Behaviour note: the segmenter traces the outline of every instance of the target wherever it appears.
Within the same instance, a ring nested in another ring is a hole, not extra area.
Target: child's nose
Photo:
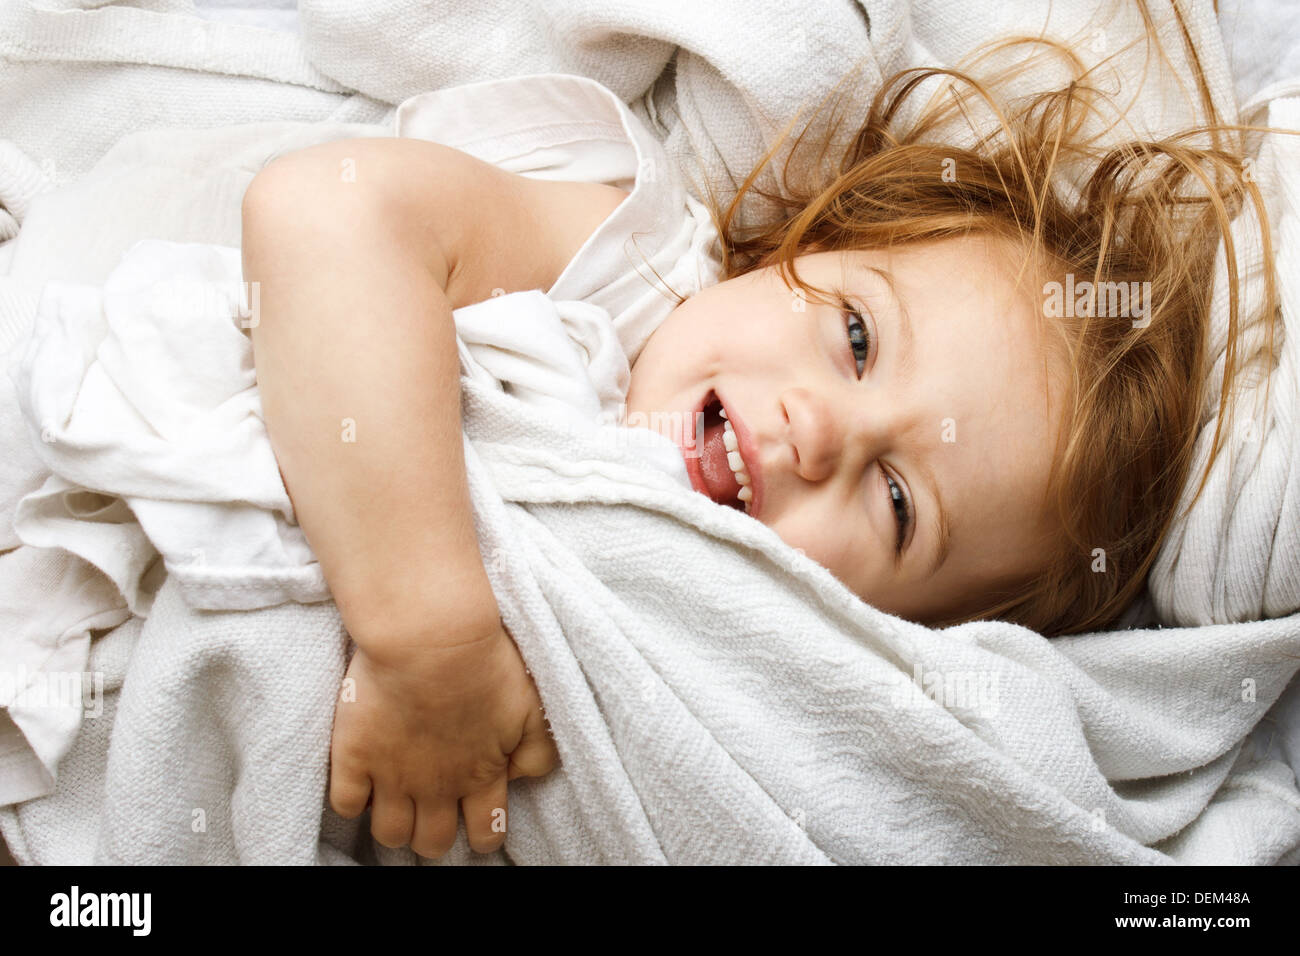
[[[807,481],[820,481],[832,474],[842,453],[843,439],[841,431],[828,403],[811,391],[801,388],[789,388],[780,395],[780,402],[788,427],[788,435],[793,451],[796,472]]]

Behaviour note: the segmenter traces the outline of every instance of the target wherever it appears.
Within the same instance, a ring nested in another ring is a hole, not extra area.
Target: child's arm
[[[447,147],[412,139],[362,139],[325,144],[282,157],[258,174],[244,198],[243,256],[245,281],[260,283],[260,311],[253,332],[258,381],[268,432],[300,525],[312,546],[357,650],[349,671],[357,701],[338,705],[332,746],[331,803],[344,816],[356,816],[373,796],[372,831],[380,842],[441,856],[453,841],[461,796],[471,845],[480,852],[501,845],[507,775],[546,773],[555,761],[536,693],[500,620],[473,532],[461,441],[459,371],[451,309],[487,298],[493,290],[548,289],[578,248],[626,194],[603,185],[538,181],[515,176]]]

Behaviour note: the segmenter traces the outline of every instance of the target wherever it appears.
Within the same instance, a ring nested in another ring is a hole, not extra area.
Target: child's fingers
[[[542,777],[554,770],[558,763],[558,753],[551,737],[544,730],[540,733],[534,733],[526,735],[510,756],[508,779],[512,780],[520,776]]]
[[[331,808],[340,816],[348,819],[355,818],[363,812],[370,797],[372,787],[370,778],[366,775],[359,775],[346,772],[336,764],[331,767],[329,797]]]
[[[404,793],[376,788],[371,814],[371,832],[376,841],[389,848],[405,846],[411,841],[415,818],[415,810],[413,802],[409,796]]]
[[[458,815],[457,803],[454,799],[444,802],[423,801],[417,804],[414,829],[410,842],[411,849],[420,856],[433,859],[439,859],[448,852],[454,843],[457,835]]]
[[[483,789],[462,798],[461,807],[465,821],[467,837],[471,848],[478,853],[488,853],[500,848],[505,841],[507,821],[507,780],[505,775],[501,775]]]

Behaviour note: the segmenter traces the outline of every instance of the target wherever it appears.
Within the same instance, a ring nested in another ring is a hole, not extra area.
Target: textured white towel
[[[513,783],[510,857],[518,861],[768,862],[773,861],[1275,862],[1300,845],[1300,802],[1287,767],[1255,760],[1242,741],[1296,669],[1298,620],[1087,635],[1050,642],[1009,624],[976,624],[934,633],[868,609],[755,522],[689,493],[601,429],[576,430],[492,390],[466,383],[467,465],[488,573],[546,704],[565,766],[546,780]],[[323,812],[330,719],[346,644],[330,603],[212,614],[188,607],[171,575],[158,587],[149,613],[90,641],[89,669],[104,675],[104,718],[88,722],[61,763],[56,793],[0,812],[5,838],[19,860],[49,862],[415,862],[410,854],[377,850],[360,824]],[[685,156],[688,142],[743,167],[761,121],[784,123],[791,100],[825,92],[824,50],[862,54],[868,12],[873,52],[890,68],[987,38],[1008,17],[1023,31],[1036,3],[987,4],[978,18],[926,1],[907,13],[896,3],[833,4],[795,30],[785,5],[664,6],[658,3],[512,5],[505,31],[530,23],[523,41],[501,48],[478,26],[497,6],[484,0],[468,20],[376,0],[315,33],[335,4],[303,3],[305,46],[321,71],[364,90],[367,76],[422,88],[528,69],[573,69],[630,85],[638,110]],[[9,256],[12,279],[0,291],[0,315],[30,320],[34,286],[50,276],[101,284],[133,236],[230,244],[241,185],[270,150],[196,135],[185,149],[157,135],[135,141],[152,178],[125,176],[94,209],[122,229],[71,233],[88,215],[52,196],[30,207],[22,228],[46,224]],[[154,44],[201,75],[229,46],[198,59],[149,19],[87,10],[72,21],[39,16],[0,36],[45,39],[23,58],[3,58],[5,89],[48,89],[11,135],[38,163],[61,148],[45,128],[74,128],[66,168],[84,168],[140,113],[144,90],[170,118],[211,114],[211,97],[188,103],[170,67],[117,71],[94,61]],[[1194,28],[1221,95],[1223,77],[1209,3],[1195,4]],[[563,28],[545,34],[575,62],[542,56],[536,12],[545,8]],[[209,196],[193,219],[161,196]],[[1068,20],[1084,23],[1092,4],[1058,4]],[[193,162],[189,184],[171,173],[182,152]],[[442,84],[417,72],[455,60]],[[103,120],[86,131],[58,117],[89,115]],[[1157,96],[1145,105],[1158,120],[1170,102]],[[408,29],[394,39],[390,23],[399,10]],[[312,88],[312,109],[338,93]],[[244,156],[244,173],[222,165],[230,155]],[[292,108],[301,88],[266,108]],[[462,840],[453,857],[471,863]]]
[[[514,787],[508,856],[518,862],[826,863],[901,862],[1273,862],[1300,844],[1300,797],[1283,764],[1255,761],[1240,743],[1289,680],[1300,659],[1300,621],[1100,633],[1049,642],[1023,627],[984,621],[935,632],[867,606],[760,523],[689,490],[676,467],[657,469],[624,428],[592,420],[598,385],[583,395],[562,375],[545,402],[529,404],[509,394],[510,380],[462,380],[468,478],[482,554],[503,615],[538,685],[564,766],[549,778]],[[327,851],[317,847],[332,695],[344,664],[344,644],[331,603],[205,614],[187,605],[188,575],[172,568],[144,625],[118,705],[95,860],[103,862],[309,860]],[[81,462],[105,491],[150,467],[136,439],[150,433],[177,457],[174,484],[161,473],[131,506],[163,552],[148,515],[172,485],[188,494],[200,477],[184,466],[194,432],[150,428],[113,389],[142,386],[138,378],[97,375],[105,356],[74,340],[90,365],[41,357],[39,344],[19,363],[20,396],[76,398],[44,455],[68,482]],[[95,329],[106,305],[132,330],[157,328],[158,297],[140,276],[238,284],[238,256],[221,247],[144,242],[109,277],[103,297],[75,286],[37,318],[35,344],[46,327]],[[490,299],[455,315],[539,328],[538,356],[574,354],[557,304],[538,292]],[[237,328],[239,297],[202,296],[168,315],[172,342],[201,341],[207,327]],[[225,482],[274,484],[279,476],[256,412],[238,407],[237,426],[253,429],[266,455],[245,457],[242,476],[200,457]],[[218,396],[244,394],[251,349],[241,333],[246,352],[207,364],[203,388]],[[324,842],[347,858],[366,859],[355,822]],[[534,364],[506,362],[536,393],[547,389]],[[303,734],[288,772],[281,745],[287,732]],[[284,596],[251,580],[247,592],[275,605]],[[666,465],[675,453],[666,440],[644,432]],[[190,411],[193,393],[172,404],[176,416]],[[188,530],[174,514],[162,533]],[[572,395],[575,414],[556,413]],[[463,839],[451,859],[468,858]]]
[[[1147,583],[1160,619],[1184,625],[1231,622],[1288,615],[1300,608],[1300,345],[1300,142],[1295,136],[1269,136],[1250,170],[1265,197],[1273,238],[1274,262],[1265,261],[1253,209],[1240,216],[1234,224],[1238,271],[1245,281],[1242,306],[1245,323],[1241,352],[1251,359],[1237,393],[1235,418],[1200,502],[1176,520]],[[1228,307],[1226,262],[1221,248],[1216,273],[1209,347],[1213,367],[1193,467],[1197,477],[1204,471],[1215,432],[1226,351]],[[1265,269],[1274,270],[1280,299],[1278,357],[1266,383],[1265,328],[1259,310]],[[1283,129],[1300,130],[1300,95],[1272,99],[1258,121]],[[1181,514],[1195,488],[1189,485],[1179,506]],[[1300,84],[1292,84],[1291,93],[1300,92]]]
[[[248,327],[254,316],[236,247],[143,240],[130,249],[102,288],[51,281],[40,302],[31,336],[15,355],[11,371],[31,446],[51,473],[42,486],[21,498],[13,514],[14,535],[26,545],[76,554],[107,573],[132,613],[147,615],[153,599],[145,578],[155,551],[191,606],[213,610],[252,609],[294,601],[306,604],[330,599],[328,585],[294,515],[262,419]],[[580,427],[590,422],[618,422],[631,371],[610,314],[597,305],[557,300],[535,290],[499,296],[454,311],[463,374],[488,385],[507,388],[513,398]],[[653,432],[628,432],[626,444],[689,491],[684,464],[674,445]]]

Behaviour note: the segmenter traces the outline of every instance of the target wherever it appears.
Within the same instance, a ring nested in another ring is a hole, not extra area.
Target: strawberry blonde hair
[[[1109,628],[1141,593],[1187,483],[1211,372],[1207,341],[1216,256],[1221,242],[1225,251],[1228,283],[1228,344],[1210,465],[1222,449],[1233,382],[1246,361],[1262,359],[1240,354],[1241,292],[1230,222],[1248,202],[1259,219],[1264,262],[1272,264],[1272,252],[1263,199],[1247,171],[1244,127],[1220,123],[1182,12],[1172,7],[1196,82],[1205,124],[1173,136],[1102,143],[1118,124],[1096,128],[1109,102],[1068,47],[1042,38],[1012,38],[981,54],[979,60],[1026,44],[1070,69],[1068,84],[1011,102],[998,95],[1003,83],[1021,75],[1025,62],[981,80],[962,70],[912,68],[886,79],[847,147],[834,145],[843,121],[833,118],[829,133],[814,135],[811,119],[791,146],[775,189],[758,182],[789,138],[792,123],[724,205],[705,187],[722,242],[723,280],[775,266],[789,287],[815,298],[824,294],[799,278],[793,260],[808,251],[878,249],[976,234],[1007,238],[1028,253],[1025,268],[1042,277],[1072,272],[1081,283],[1150,282],[1145,326],[1091,314],[1048,318],[1040,300],[1036,310],[1069,367],[1060,440],[1048,482],[1047,513],[1059,531],[1040,570],[1011,589],[988,592],[975,612],[930,624],[938,627],[987,617],[1008,620],[1051,636]],[[1264,270],[1265,366],[1274,366],[1277,298],[1271,266]],[[939,78],[943,88],[907,123],[899,121],[931,78]],[[958,119],[976,136],[967,146],[956,145],[950,129]],[[968,111],[973,101],[994,119],[979,133]],[[1148,41],[1156,37],[1153,20],[1142,3]],[[1097,548],[1104,549],[1104,572],[1095,571]],[[1199,499],[1210,470],[1208,463],[1192,503]]]

